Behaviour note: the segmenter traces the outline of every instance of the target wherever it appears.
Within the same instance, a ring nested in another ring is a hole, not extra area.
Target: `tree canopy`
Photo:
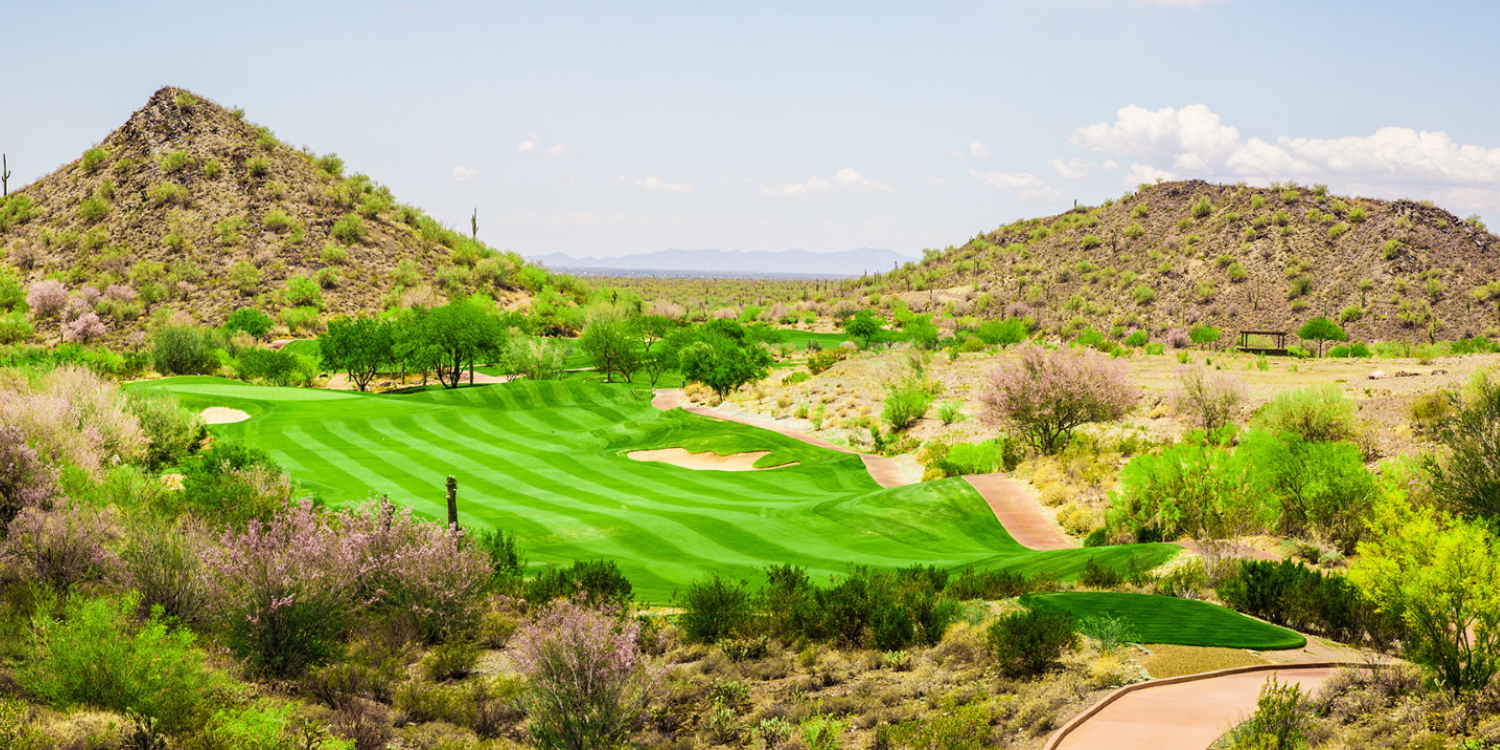
[[[702,383],[714,390],[721,400],[743,385],[765,378],[769,374],[772,358],[738,323],[728,320],[714,320],[696,328],[686,331],[678,342],[677,354],[678,368],[685,381]]]
[[[329,369],[345,371],[360,391],[366,391],[369,383],[393,358],[393,327],[389,322],[361,317],[357,318],[341,317],[329,322],[326,332],[318,338],[323,365]]]
[[[1322,357],[1325,341],[1347,341],[1347,335],[1343,328],[1327,318],[1317,317],[1308,321],[1297,331],[1297,335],[1300,339],[1318,341],[1318,356]]]
[[[861,341],[861,346],[867,348],[874,342],[885,329],[885,320],[878,316],[869,309],[862,309],[841,323],[844,330],[851,336]]]

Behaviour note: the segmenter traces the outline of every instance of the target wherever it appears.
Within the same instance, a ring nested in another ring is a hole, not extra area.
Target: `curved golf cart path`
[[[1053,550],[1077,547],[1042,511],[1037,501],[1018,482],[999,473],[963,477],[986,501],[1002,525],[1019,544],[1033,550]],[[832,444],[802,432],[788,429],[771,422],[723,413],[707,407],[681,405],[682,389],[659,389],[654,391],[652,406],[662,410],[680,408],[698,415],[766,429],[812,445],[859,456],[871,476],[881,487],[890,488],[912,483],[902,473],[893,459],[870,455]]]
[[[1281,683],[1297,683],[1305,693],[1317,691],[1328,678],[1342,667],[1367,668],[1371,665],[1356,663],[1321,662],[1317,663],[1248,666],[1137,683],[1119,688],[1057,730],[1044,745],[1042,750],[1207,750],[1217,738],[1254,712],[1262,685],[1273,676]]]

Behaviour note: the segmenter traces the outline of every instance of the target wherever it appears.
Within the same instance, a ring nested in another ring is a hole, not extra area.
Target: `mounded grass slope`
[[[766,430],[651,407],[649,389],[574,382],[525,382],[397,395],[251,386],[228,380],[193,376],[133,385],[170,390],[188,407],[227,406],[254,414],[250,421],[213,427],[214,433],[266,449],[300,482],[332,504],[354,503],[381,492],[431,518],[445,517],[443,480],[450,473],[458,477],[461,523],[472,526],[499,526],[515,532],[534,564],[609,557],[618,561],[644,599],[660,602],[710,568],[755,581],[767,563],[795,563],[822,578],[845,571],[847,564],[893,567],[916,564],[1055,573],[1071,579],[1091,558],[1123,570],[1135,556],[1153,565],[1169,558],[1178,548],[1157,544],[1033,553],[1017,544],[998,523],[980,496],[962,480],[952,479],[881,490],[856,456],[811,446]],[[700,471],[627,459],[626,452],[669,447],[730,453],[769,449],[763,467],[797,461],[800,465],[755,472]]]
[[[1076,619],[1106,615],[1127,620],[1140,643],[1227,647],[1266,650],[1300,648],[1306,644],[1306,638],[1293,631],[1250,618],[1220,606],[1209,603],[1172,597],[1125,593],[1092,592],[1025,595],[1021,599],[1022,604],[1033,609],[1060,610],[1072,613]]]

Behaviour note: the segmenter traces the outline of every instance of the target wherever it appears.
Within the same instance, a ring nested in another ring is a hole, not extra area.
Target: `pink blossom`
[[[119,528],[111,511],[99,511],[62,502],[51,510],[35,507],[24,508],[9,524],[8,535],[0,552],[0,557],[14,560],[24,575],[59,590],[66,590],[77,584],[115,577],[121,561],[109,545],[119,538]]]
[[[102,295],[102,299],[106,301],[127,303],[136,301],[138,297],[137,292],[129,286],[118,284],[112,284],[107,287]]]
[[[1040,451],[1050,454],[1062,448],[1071,436],[1072,431],[1083,424],[1119,419],[1137,402],[1138,395],[1123,364],[1095,351],[1046,350],[1040,347],[1022,349],[1017,360],[1003,361],[991,374],[988,389],[981,395],[982,415],[988,423],[1009,428]]]
[[[34,317],[41,319],[57,316],[68,303],[68,295],[66,286],[58,281],[49,279],[32,283],[28,288],[27,303],[31,309]]]
[[[71,322],[64,325],[62,330],[64,340],[72,342],[85,343],[90,343],[102,337],[106,332],[106,326],[95,312],[87,312]]]

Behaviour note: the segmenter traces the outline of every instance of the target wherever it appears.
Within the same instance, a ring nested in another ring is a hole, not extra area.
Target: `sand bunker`
[[[720,456],[712,452],[692,453],[682,448],[663,449],[629,452],[627,458],[639,461],[662,462],[689,469],[700,470],[735,471],[753,471],[765,468],[777,468],[796,465],[797,461],[775,467],[755,467],[755,462],[764,456],[769,455],[770,451],[747,452]]]
[[[200,415],[207,424],[224,424],[245,421],[251,418],[251,415],[244,411],[225,407],[211,407],[203,410]]]

